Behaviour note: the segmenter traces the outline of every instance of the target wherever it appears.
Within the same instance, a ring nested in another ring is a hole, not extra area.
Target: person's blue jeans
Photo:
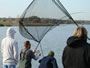
[[[3,68],[16,68],[16,65],[3,65]]]

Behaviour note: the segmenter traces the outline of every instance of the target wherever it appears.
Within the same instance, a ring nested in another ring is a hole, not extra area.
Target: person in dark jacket
[[[58,66],[55,58],[54,57],[54,53],[55,52],[51,51],[47,54],[49,55],[44,57],[39,61],[40,63],[39,68],[58,68]]]
[[[90,44],[88,43],[87,42],[87,30],[82,26],[80,26],[76,28],[74,32],[74,35],[68,38],[67,41],[67,45],[64,49],[62,57],[62,63],[64,68],[90,68]]]

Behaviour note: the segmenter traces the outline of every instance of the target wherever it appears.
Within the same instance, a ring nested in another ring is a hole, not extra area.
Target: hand
[[[36,50],[33,50],[33,53],[36,53]]]
[[[38,53],[39,56],[41,56],[41,53]]]

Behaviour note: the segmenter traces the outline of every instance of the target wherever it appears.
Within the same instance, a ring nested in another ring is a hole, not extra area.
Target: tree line
[[[70,20],[63,20],[55,19],[45,18],[41,18],[36,16],[33,16],[25,18],[24,19],[23,21],[25,22],[23,24],[27,26],[28,26],[32,25],[30,26],[35,25],[45,25],[43,26],[53,25],[66,24],[75,24]],[[0,18],[0,26],[18,26],[19,25],[19,21],[23,18],[14,18],[8,17],[10,18]],[[76,23],[81,24],[90,24],[90,21],[84,20],[76,20],[75,19]]]

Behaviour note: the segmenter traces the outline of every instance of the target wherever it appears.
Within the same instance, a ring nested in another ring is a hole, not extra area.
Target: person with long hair
[[[81,26],[80,26],[76,28],[73,34],[73,36],[69,37],[67,40],[67,45],[64,49],[62,57],[62,63],[64,68],[90,68],[90,45],[87,41],[88,32],[87,31],[85,27]]]

